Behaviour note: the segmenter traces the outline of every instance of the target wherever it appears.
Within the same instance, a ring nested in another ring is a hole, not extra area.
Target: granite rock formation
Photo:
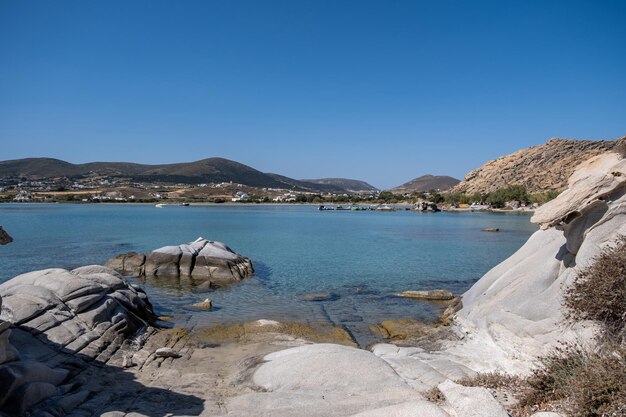
[[[69,271],[62,269],[49,269],[20,275],[0,285],[0,387],[0,414],[23,415],[38,411],[48,415],[61,415],[85,401],[92,394],[87,390],[81,389],[79,381],[75,376],[92,362],[106,363],[117,353],[128,338],[147,330],[154,319],[151,305],[142,291],[128,284],[116,272],[101,266],[88,266]]]
[[[567,181],[579,164],[592,157],[612,150],[619,141],[600,141],[557,139],[552,139],[544,144],[527,148],[488,162],[482,166],[468,173],[460,183],[449,191],[470,194],[478,192],[486,193],[514,185],[523,185],[529,193],[534,193],[565,189]]]
[[[141,254],[133,252],[116,256],[108,260],[106,265],[120,273],[137,276],[152,276],[168,278],[177,278],[182,277],[200,281],[206,287],[218,287],[237,282],[252,275],[254,271],[251,261],[247,258],[237,254],[221,242],[211,241],[199,237],[196,241],[176,246],[168,246],[157,249],[147,254]]]

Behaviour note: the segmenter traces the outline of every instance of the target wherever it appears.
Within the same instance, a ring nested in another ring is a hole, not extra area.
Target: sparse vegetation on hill
[[[515,185],[524,186],[529,193],[540,193],[550,191],[560,191],[566,186],[568,179],[580,163],[596,155],[612,150],[615,146],[619,146],[620,141],[600,141],[582,140],[552,139],[544,144],[524,149],[488,162],[482,166],[468,173],[462,181],[451,189],[452,193],[473,194],[477,192],[488,193]]]
[[[430,190],[444,191],[448,190],[460,182],[458,179],[449,176],[445,176],[423,175],[390,190],[392,193],[399,194],[403,194],[415,192],[426,192]]]

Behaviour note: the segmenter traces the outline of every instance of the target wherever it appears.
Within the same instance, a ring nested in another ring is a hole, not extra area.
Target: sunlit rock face
[[[106,265],[121,273],[138,276],[159,277],[166,279],[179,278],[196,280],[205,287],[219,287],[234,283],[252,275],[254,271],[251,260],[236,253],[223,243],[199,238],[196,241],[175,246],[168,246],[157,249],[147,254],[141,254],[133,252],[116,256],[107,261]]]
[[[568,286],[581,269],[587,266],[607,247],[615,245],[620,236],[626,235],[626,160],[618,153],[610,152],[593,158],[581,164],[569,180],[569,187],[555,199],[539,208],[530,221],[540,224],[541,230],[537,231],[519,251],[490,271],[463,296],[463,309],[459,312],[457,322],[474,332],[489,338],[492,344],[504,352],[512,359],[532,358],[543,353],[558,341],[580,336],[576,327],[567,329],[562,326],[562,309],[561,302],[564,288]]]

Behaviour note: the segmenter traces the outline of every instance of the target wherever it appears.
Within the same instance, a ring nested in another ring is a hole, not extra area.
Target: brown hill
[[[432,190],[444,191],[449,189],[460,182],[458,179],[448,176],[443,176],[423,175],[390,190],[393,193],[398,194],[402,194],[414,192],[426,192]]]
[[[93,162],[82,164],[75,164],[52,158],[28,158],[24,159],[0,161],[0,179],[10,178],[15,179],[40,180],[66,177],[70,179],[77,179],[94,176],[102,176],[122,178],[140,182],[184,183],[189,184],[230,182],[238,183],[254,187],[262,187],[326,193],[353,193],[352,188],[357,183],[363,187],[368,186],[374,188],[363,182],[352,180],[338,179],[334,182],[318,180],[302,181],[275,174],[263,173],[249,166],[233,161],[222,158],[210,158],[197,161],[171,164],[150,165],[122,162]]]
[[[551,190],[561,190],[567,185],[567,181],[578,165],[593,156],[612,150],[617,141],[603,141],[560,139],[551,139],[545,144],[524,149],[488,162],[479,168],[468,173],[460,183],[449,191],[471,194],[476,192],[487,193],[513,185],[524,185],[529,193],[543,192]]]

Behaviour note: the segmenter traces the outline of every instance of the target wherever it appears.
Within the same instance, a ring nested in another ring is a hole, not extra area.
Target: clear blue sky
[[[218,156],[236,160],[262,170],[300,178],[338,176],[362,179],[380,187],[391,187],[426,173],[460,177],[490,159],[556,137],[610,139],[626,134],[626,1],[306,1],[17,1],[0,0],[0,160],[44,155],[74,162],[111,161],[162,163],[189,161]]]

